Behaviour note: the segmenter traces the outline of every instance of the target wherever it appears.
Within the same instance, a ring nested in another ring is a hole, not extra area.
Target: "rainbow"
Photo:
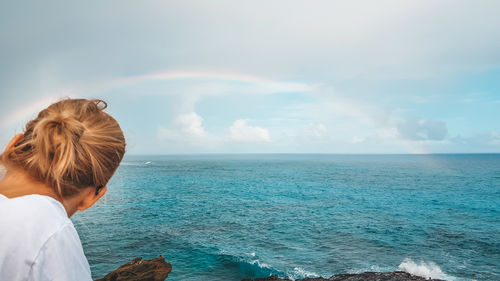
[[[215,81],[234,82],[252,84],[264,86],[269,89],[281,92],[286,91],[309,92],[313,90],[318,85],[312,85],[303,83],[271,80],[258,76],[237,73],[194,71],[161,71],[163,72],[158,72],[117,79],[107,84],[100,87],[100,91],[104,91],[112,89],[124,87],[151,81],[172,80],[196,80],[203,79]]]
[[[21,107],[14,110],[9,114],[0,120],[0,128],[4,128],[24,121],[23,123],[35,117],[34,115],[36,114],[44,108],[61,98],[62,96],[51,94],[53,95],[47,95],[37,98],[36,100],[24,105]]]
[[[0,120],[0,128],[5,128],[12,125],[23,124],[35,114],[45,107],[63,97],[72,97],[97,95],[108,91],[151,81],[174,80],[198,80],[203,79],[215,81],[244,83],[258,85],[262,86],[272,92],[301,92],[305,93],[314,91],[320,84],[310,84],[295,82],[271,80],[263,77],[245,74],[220,72],[194,71],[163,71],[115,79],[102,83],[95,84],[89,88],[68,92],[61,91],[44,96],[34,101],[14,110],[9,114]],[[428,153],[416,142],[400,140],[399,145],[411,153],[424,154]]]
[[[66,97],[91,96],[114,89],[130,86],[137,84],[151,81],[172,80],[183,80],[181,79],[191,80],[202,79],[253,84],[264,86],[271,91],[278,92],[290,91],[301,92],[310,92],[315,87],[304,83],[276,81],[257,76],[244,74],[219,72],[193,71],[161,71],[147,74],[115,79],[102,83],[98,83],[84,89],[67,91],[67,90],[57,92],[44,95],[42,97],[13,110],[0,120],[0,128],[4,128],[24,121],[45,107],[61,98]]]

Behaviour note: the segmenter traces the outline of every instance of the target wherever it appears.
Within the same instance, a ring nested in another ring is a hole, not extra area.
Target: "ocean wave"
[[[285,273],[276,269],[270,265],[263,262],[259,258],[254,252],[242,255],[232,254],[225,251],[219,251],[219,258],[223,263],[236,265],[239,272],[247,274],[251,278],[256,278],[267,277],[271,275],[277,275],[281,277],[287,277]]]
[[[254,252],[247,253],[239,255],[234,255],[229,253],[225,251],[220,251],[219,256],[227,263],[236,263],[240,272],[244,272],[248,274],[249,278],[256,278],[267,277],[271,275],[276,275],[282,278],[293,280],[309,277],[310,278],[321,277],[314,272],[309,271],[300,267],[296,267],[288,269],[283,271],[278,269],[274,266],[267,263],[263,262],[259,256]]]
[[[455,277],[445,274],[438,265],[431,261],[430,262],[420,261],[418,264],[411,259],[407,258],[397,267],[401,270],[417,276],[420,276],[426,278],[441,279],[451,281],[457,280]]]

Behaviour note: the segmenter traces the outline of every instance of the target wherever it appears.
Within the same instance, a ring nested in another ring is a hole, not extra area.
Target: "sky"
[[[46,106],[65,97],[101,98],[108,102],[108,112],[118,120],[126,136],[128,154],[269,153],[500,153],[500,1],[315,1],[70,1],[21,1],[3,1],[0,16],[0,145],[5,146],[13,135],[22,132],[24,124]]]

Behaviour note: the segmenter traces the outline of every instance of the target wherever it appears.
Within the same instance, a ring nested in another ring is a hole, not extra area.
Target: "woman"
[[[77,233],[70,219],[75,212],[86,210],[107,192],[107,183],[116,170],[125,152],[125,141],[122,131],[115,119],[103,111],[107,104],[101,100],[67,99],[53,104],[41,111],[37,117],[26,125],[24,134],[16,135],[10,142],[1,156],[1,160],[6,169],[6,174],[0,182],[0,280],[16,281],[21,280],[91,280],[91,273]]]

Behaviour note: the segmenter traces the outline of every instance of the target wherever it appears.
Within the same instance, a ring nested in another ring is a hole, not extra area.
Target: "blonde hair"
[[[125,152],[125,139],[122,131],[116,120],[103,111],[108,105],[103,101],[98,99],[91,100],[83,99],[65,99],[51,105],[40,112],[36,118],[27,123],[23,137],[13,148],[5,152],[5,166],[10,167],[21,168],[36,180],[44,183],[55,189],[58,195],[64,198],[77,194],[82,188],[105,186],[120,164]]]

